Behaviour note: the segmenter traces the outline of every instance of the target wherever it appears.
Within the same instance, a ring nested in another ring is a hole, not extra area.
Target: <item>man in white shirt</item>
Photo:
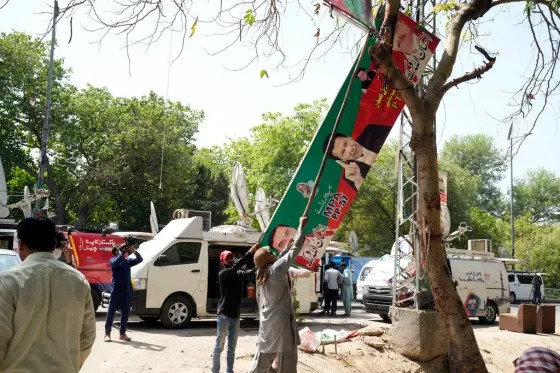
[[[7,271],[0,274],[0,372],[40,372],[75,373],[79,371],[90,352],[95,339],[95,318],[89,285],[84,276],[73,268],[55,259],[52,253],[55,247],[55,224],[46,218],[27,218],[18,223],[19,253],[23,262]]]
[[[329,268],[325,272],[323,281],[327,287],[325,296],[325,300],[324,313],[336,316],[337,305],[338,297],[338,292],[339,284],[343,281],[343,277],[341,273],[335,267],[335,263],[330,261]]]

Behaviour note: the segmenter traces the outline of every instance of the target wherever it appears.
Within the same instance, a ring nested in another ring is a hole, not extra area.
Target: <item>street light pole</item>
[[[511,135],[513,123],[510,127],[509,134],[508,136],[510,141],[510,200],[511,222],[511,240],[512,254],[512,258],[515,258],[515,239],[514,216],[514,200],[513,177],[513,138]]]
[[[38,187],[42,188],[44,180],[44,175],[47,158],[47,145],[50,127],[50,122],[51,96],[53,75],[54,53],[56,37],[56,28],[57,18],[59,14],[59,9],[57,0],[54,0],[53,18],[52,29],[52,34],[50,50],[50,57],[48,69],[47,94],[46,100],[45,113],[42,135],[41,146],[41,152],[39,162]]]

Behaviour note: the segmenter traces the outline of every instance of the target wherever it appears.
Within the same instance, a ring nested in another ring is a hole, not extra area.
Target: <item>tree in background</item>
[[[476,179],[472,181],[471,187],[476,193],[474,201],[476,206],[489,213],[498,216],[503,215],[506,208],[502,194],[496,184],[502,179],[507,166],[505,159],[502,153],[496,146],[492,137],[482,134],[459,136],[452,136],[444,145],[440,155],[440,163],[448,165],[455,165],[466,171],[471,177],[475,175]]]
[[[542,224],[551,224],[560,222],[560,178],[553,172],[541,169],[529,170],[525,179],[516,182],[514,189],[514,199],[515,197],[514,212],[515,216],[520,216],[526,214],[530,215],[532,222]]]
[[[0,33],[0,140],[0,154],[6,170],[6,176],[12,186],[21,186],[21,182],[11,182],[12,176],[23,182],[21,170],[36,179],[38,173],[37,158],[32,151],[39,149],[41,143],[47,83],[48,45],[23,33],[15,32],[10,34]],[[68,83],[68,72],[62,65],[62,60],[54,60],[53,77],[51,127],[51,137],[57,138],[61,129],[68,123],[69,115],[67,110],[71,95],[74,90]],[[46,166],[47,172],[45,182],[55,200],[55,208],[59,223],[64,222],[66,215],[59,186],[55,177],[56,167],[49,161],[53,159],[51,150]]]
[[[495,144],[493,138],[482,134],[462,136],[454,136],[444,143],[439,160],[440,169],[448,172],[448,203],[453,231],[463,221],[474,230],[452,243],[454,247],[466,250],[468,239],[492,239],[494,252],[507,241],[507,229],[503,217],[506,207],[502,193],[496,185],[503,179],[503,174],[506,168],[505,159]]]
[[[213,212],[214,223],[218,224],[224,221],[223,208],[228,199],[228,186],[224,175],[218,170],[209,168],[195,158],[194,137],[205,114],[178,102],[168,101],[154,93],[138,98],[126,98],[114,97],[104,88],[87,87],[79,91],[67,82],[69,72],[57,60],[53,96],[53,113],[50,136],[46,180],[54,203],[57,222],[61,224],[74,223],[81,225],[103,225],[110,221],[118,221],[122,228],[144,230],[148,228],[149,204],[152,200],[164,222],[176,208],[207,209]],[[46,82],[47,45],[20,33],[0,35],[0,136],[3,140],[0,146],[0,155],[4,163],[10,189],[21,190],[36,179],[37,171],[36,153],[40,143]]]

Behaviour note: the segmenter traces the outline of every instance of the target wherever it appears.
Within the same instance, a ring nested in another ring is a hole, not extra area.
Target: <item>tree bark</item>
[[[427,276],[430,283],[436,307],[445,326],[448,336],[450,371],[470,373],[487,372],[484,361],[477,344],[472,327],[454,285],[447,263],[445,250],[442,238],[440,223],[440,206],[438,167],[433,123],[436,111],[424,103],[419,109],[412,112],[412,137],[411,146],[416,155],[418,171],[418,222],[420,238],[420,246]]]

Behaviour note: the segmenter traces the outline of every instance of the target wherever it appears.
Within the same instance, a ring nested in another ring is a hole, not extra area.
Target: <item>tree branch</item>
[[[484,65],[474,69],[473,71],[469,72],[462,76],[458,78],[452,80],[443,85],[439,93],[442,96],[450,89],[457,86],[462,83],[469,81],[476,78],[480,78],[481,76],[492,68],[496,60],[494,57],[490,57],[486,51],[479,46],[475,46],[476,49],[483,54],[484,54],[487,59],[487,61]]]
[[[544,5],[548,7],[552,13],[554,13],[560,20],[560,12],[556,9],[553,6],[552,1],[542,0],[532,0],[533,3]],[[526,0],[496,0],[492,2],[490,6],[491,8],[496,6],[513,3],[518,2],[522,2],[526,3],[528,1]]]
[[[467,22],[480,17],[489,9],[487,0],[473,0],[472,2],[461,5],[460,9],[450,23],[447,34],[447,39],[445,49],[441,59],[433,75],[428,84],[427,88],[426,101],[436,110],[445,92],[442,88],[451,75],[453,68],[455,64],[460,42],[462,30]]]

